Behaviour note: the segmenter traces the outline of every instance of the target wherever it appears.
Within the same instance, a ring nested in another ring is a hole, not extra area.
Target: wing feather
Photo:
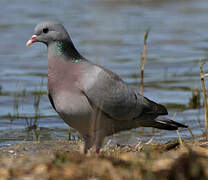
[[[102,69],[96,77],[96,78],[90,88],[88,88],[85,92],[86,95],[90,102],[96,106],[109,116],[115,119],[121,120],[125,120],[132,119],[138,116],[142,112],[143,106],[143,105],[138,103],[137,94],[134,90],[127,86],[127,84],[120,79],[117,75],[108,70],[104,69]],[[96,68],[102,68],[98,66],[97,66]]]

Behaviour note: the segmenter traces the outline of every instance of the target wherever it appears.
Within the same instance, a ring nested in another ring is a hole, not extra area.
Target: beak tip
[[[27,47],[31,45],[32,43],[31,39],[30,41],[29,39],[26,43],[26,45]]]
[[[26,42],[26,46],[29,46],[36,41],[37,35],[34,35],[30,38],[32,39],[30,39]]]

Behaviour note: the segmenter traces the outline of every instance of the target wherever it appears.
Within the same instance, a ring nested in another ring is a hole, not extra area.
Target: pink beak
[[[34,35],[27,41],[26,46],[29,46],[36,41],[37,37],[37,35]]]

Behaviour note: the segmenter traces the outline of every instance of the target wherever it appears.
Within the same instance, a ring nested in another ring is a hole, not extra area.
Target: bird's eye
[[[48,33],[49,29],[47,28],[43,28],[43,33]]]

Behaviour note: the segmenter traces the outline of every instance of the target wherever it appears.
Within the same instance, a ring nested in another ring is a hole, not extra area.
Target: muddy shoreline
[[[130,146],[116,146],[110,147],[106,150],[101,151],[100,155],[95,155],[93,150],[86,155],[82,154],[83,145],[81,141],[50,141],[23,143],[17,145],[3,146],[0,147],[0,179],[72,179],[151,179],[187,179],[191,178],[202,179],[208,178],[208,143],[204,141],[192,141],[186,142],[181,146],[177,140],[162,144],[142,144],[138,146],[134,145]]]

